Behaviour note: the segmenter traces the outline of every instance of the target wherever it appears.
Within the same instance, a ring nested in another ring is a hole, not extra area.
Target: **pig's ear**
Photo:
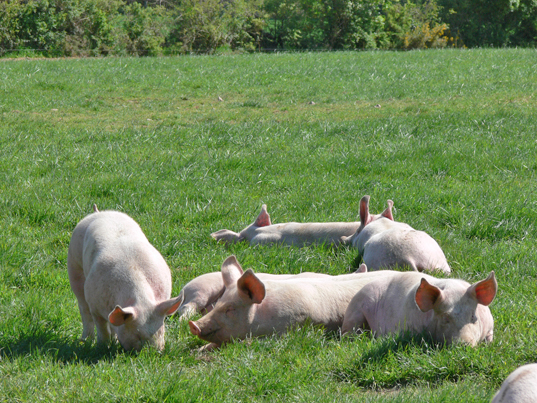
[[[368,195],[364,195],[360,201],[360,217],[361,225],[364,226],[368,224],[371,220],[371,217],[369,213],[369,204],[370,196]]]
[[[109,315],[109,321],[112,325],[116,326],[120,326],[124,324],[128,320],[135,317],[135,311],[133,307],[121,308],[118,304],[114,309]]]
[[[254,225],[258,227],[262,227],[272,225],[271,223],[270,216],[267,211],[267,207],[265,203],[264,205],[263,203],[261,211],[254,223]]]
[[[393,214],[392,215],[393,202],[392,200],[388,200],[387,202],[388,206],[385,211],[381,214],[381,216],[389,219],[393,221],[394,221]]]
[[[184,297],[182,293],[181,295],[175,298],[164,301],[158,304],[156,308],[156,312],[161,316],[166,316],[171,315],[176,312],[182,303],[184,299]]]
[[[222,274],[225,287],[228,288],[235,284],[239,278],[244,274],[242,268],[234,255],[227,258],[223,263],[221,267]]]
[[[368,271],[367,268],[366,264],[364,263],[363,262],[355,272],[356,273],[366,273]]]
[[[415,299],[417,305],[422,312],[427,312],[433,308],[435,304],[442,296],[442,292],[439,288],[428,283],[426,279],[422,278],[419,286],[416,292]]]
[[[472,285],[468,290],[468,291],[473,297],[477,299],[478,303],[487,306],[493,301],[497,292],[497,283],[494,272],[493,270],[486,279],[478,282]]]
[[[252,269],[248,269],[239,279],[237,282],[238,289],[247,294],[252,301],[257,304],[261,303],[265,297],[265,287],[263,283],[256,277]]]

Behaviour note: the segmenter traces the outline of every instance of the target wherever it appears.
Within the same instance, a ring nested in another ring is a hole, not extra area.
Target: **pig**
[[[177,312],[180,316],[180,320],[187,320],[197,313],[205,314],[211,311],[215,304],[225,291],[225,287],[221,272],[212,272],[198,276],[185,285],[179,295],[183,297],[183,301]],[[322,278],[329,279],[334,277],[326,274],[310,272],[304,272],[296,275],[284,274],[279,275],[264,273],[258,273],[257,276],[260,280],[285,280],[293,278]],[[355,273],[363,273],[367,271],[367,266],[362,264]],[[348,278],[352,278],[354,274],[337,276],[338,280]]]
[[[370,196],[366,195],[360,200],[360,225],[355,234],[344,239],[342,242],[357,248],[369,270],[386,269],[400,267],[407,267],[415,271],[439,271],[449,274],[451,270],[443,251],[435,240],[425,232],[416,230],[407,224],[394,221],[392,213],[393,201],[388,200],[388,212],[384,212],[381,216],[370,216],[369,211],[369,204]]]
[[[214,232],[210,235],[217,241],[229,244],[244,241],[248,241],[251,245],[266,244],[279,244],[292,245],[300,247],[315,244],[322,244],[338,246],[343,239],[355,233],[361,222],[343,222],[301,223],[293,222],[277,224],[272,224],[270,217],[267,211],[267,206],[263,203],[261,211],[254,223],[244,229],[239,233],[225,229]]]
[[[491,403],[533,403],[537,402],[537,364],[527,364],[518,368],[509,375],[502,384],[500,390],[495,395]]]
[[[381,277],[391,275],[381,271],[348,275],[343,279],[336,279],[341,276],[331,276],[327,278],[294,278],[282,280],[262,280],[250,269],[243,271],[235,256],[230,256],[224,262],[221,269],[225,290],[223,294],[209,313],[196,321],[188,321],[192,334],[211,343],[201,349],[208,350],[219,347],[232,339],[245,339],[248,335],[259,336],[284,333],[291,327],[304,324],[308,321],[315,325],[322,325],[328,330],[338,330],[342,324],[344,313],[352,297],[367,283]]]
[[[379,335],[402,331],[417,333],[425,332],[431,335],[434,341],[449,344],[453,342],[461,342],[474,346],[481,341],[492,342],[494,321],[488,306],[493,300],[497,291],[497,282],[493,272],[485,279],[471,285],[465,281],[457,279],[440,279],[417,272],[398,272],[390,277],[381,278],[367,284],[352,298],[345,313],[341,333],[358,332],[369,329]]]
[[[96,326],[98,343],[110,341],[111,334],[115,333],[119,342],[125,350],[140,350],[143,344],[148,344],[160,350],[164,347],[164,318],[177,310],[182,301],[181,297],[170,299],[172,285],[170,269],[161,255],[149,242],[137,223],[126,214],[115,211],[99,211],[94,204],[94,213],[88,215],[78,223],[73,232],[69,246],[67,262],[70,285],[77,299],[83,326],[82,339],[93,339]]]

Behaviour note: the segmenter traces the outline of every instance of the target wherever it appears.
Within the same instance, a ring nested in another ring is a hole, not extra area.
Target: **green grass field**
[[[537,51],[519,49],[231,55],[166,58],[124,58],[0,61],[0,402],[74,401],[153,402],[171,401],[488,402],[510,371],[523,364],[537,361],[537,265]],[[360,197],[370,194],[372,213],[385,209],[387,198],[395,202],[395,218],[431,234],[444,249],[455,276],[473,283],[495,270],[500,290],[490,309],[495,319],[495,340],[490,345],[438,347],[418,337],[343,337],[307,325],[284,336],[240,341],[212,353],[197,352],[204,343],[191,335],[186,324],[171,316],[167,322],[167,344],[162,353],[146,348],[140,354],[125,353],[117,344],[107,347],[81,342],[82,324],[65,268],[71,232],[95,202],[101,210],[119,209],[135,219],[172,269],[174,296],[194,276],[219,269],[224,259],[234,253],[245,268],[274,273],[321,272],[340,275],[354,270],[360,263],[355,249],[251,247],[244,243],[228,247],[214,243],[209,233],[224,228],[237,231],[252,223],[265,202],[273,221],[357,221]]]

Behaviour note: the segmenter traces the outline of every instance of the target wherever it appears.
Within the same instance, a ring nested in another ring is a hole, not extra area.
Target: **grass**
[[[522,364],[536,361],[536,260],[537,185],[536,51],[519,49],[404,52],[354,52],[183,57],[0,61],[0,395],[0,401],[105,401],[128,402],[197,401],[243,401],[488,402],[508,374]],[[359,262],[355,249],[226,246],[215,244],[208,234],[223,227],[237,231],[252,223],[265,202],[274,221],[357,221],[359,199],[365,194],[370,194],[373,213],[384,209],[387,198],[395,201],[395,218],[430,233],[442,245],[455,276],[473,283],[495,270],[500,290],[491,307],[495,320],[495,340],[491,345],[438,347],[419,337],[398,336],[342,338],[307,325],[282,337],[248,340],[205,355],[196,351],[204,343],[191,335],[186,325],[172,316],[167,322],[167,345],[162,354],[149,349],[133,355],[114,345],[107,347],[78,342],[83,327],[66,273],[67,250],[73,227],[97,204],[100,209],[120,209],[134,218],[171,266],[174,296],[192,277],[218,269],[227,256],[235,253],[243,266],[274,273],[317,271],[338,275],[355,269]]]

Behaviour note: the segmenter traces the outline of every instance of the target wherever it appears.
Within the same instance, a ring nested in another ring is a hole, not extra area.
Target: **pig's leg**
[[[81,267],[75,262],[73,257],[69,255],[68,258],[68,271],[69,279],[72,290],[76,297],[78,302],[79,311],[82,319],[83,327],[82,339],[87,339],[85,338],[93,339],[94,335],[94,322],[88,305],[85,298],[84,286],[85,284],[85,278],[82,267]]]
[[[345,333],[351,332],[360,334],[364,330],[370,329],[365,315],[365,314],[361,308],[356,304],[352,304],[356,307],[352,310],[350,305],[345,314],[343,323],[342,328],[342,334],[347,334]]]
[[[214,232],[210,235],[218,242],[222,242],[228,244],[230,244],[238,242],[242,240],[239,234],[235,232],[225,229]]]
[[[108,343],[111,337],[110,324],[108,320],[103,318],[102,317],[97,315],[93,315],[93,318],[96,325],[97,331],[97,341],[100,343]]]

